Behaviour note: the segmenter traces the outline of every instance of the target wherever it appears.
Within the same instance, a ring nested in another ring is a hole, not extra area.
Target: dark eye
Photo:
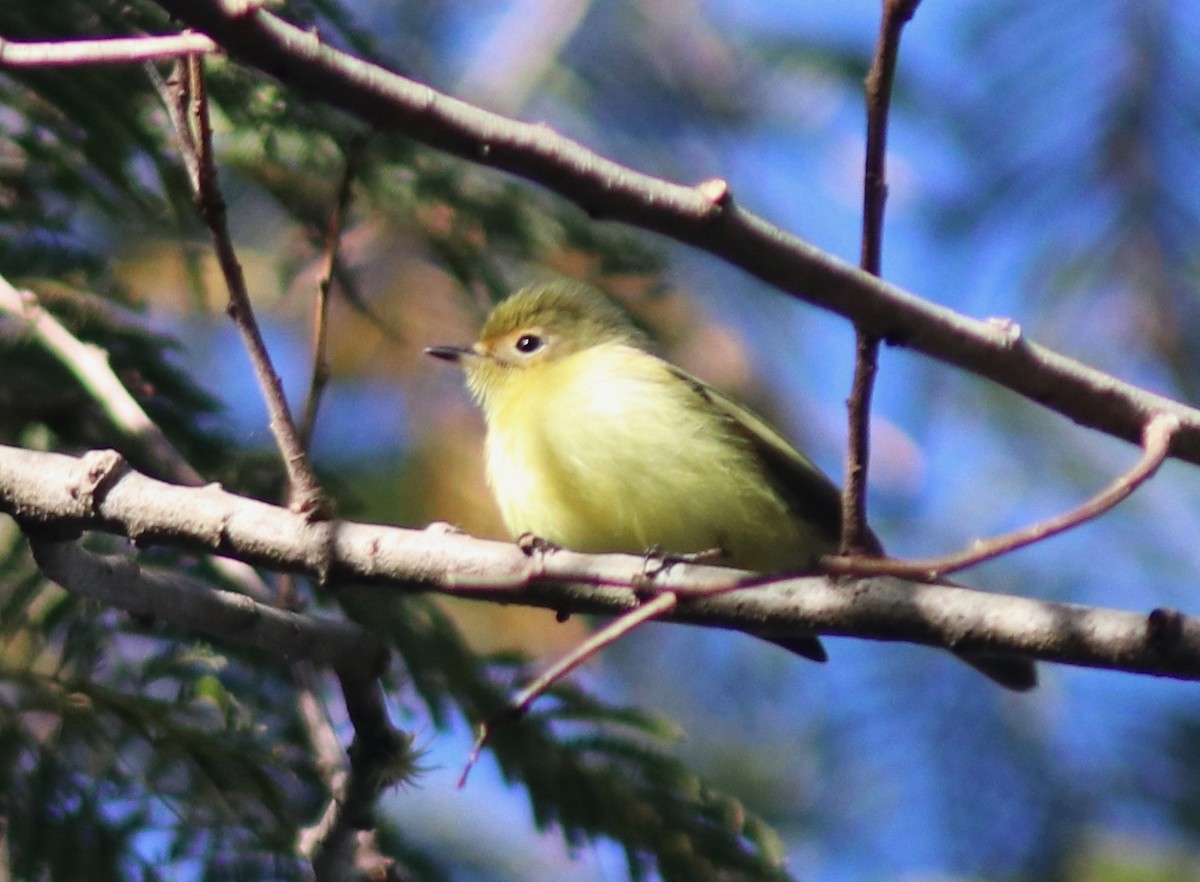
[[[543,341],[541,337],[533,334],[525,334],[517,339],[515,346],[519,352],[527,354],[535,352],[543,346]]]

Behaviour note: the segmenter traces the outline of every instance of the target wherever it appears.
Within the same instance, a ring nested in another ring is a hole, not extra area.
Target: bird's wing
[[[766,475],[796,517],[817,524],[835,547],[839,540],[841,520],[840,491],[811,461],[791,445],[758,416],[702,381],[671,364],[670,371],[688,384],[713,407],[723,414],[738,433],[747,439],[761,459]],[[1023,658],[954,651],[961,659],[1001,685],[1016,691],[1028,691],[1038,684],[1037,670],[1033,662]],[[868,530],[869,553],[883,555],[882,545],[874,534]],[[816,638],[800,637],[805,647]],[[800,650],[795,650],[811,658],[820,658]]]
[[[768,479],[795,517],[818,527],[820,533],[828,537],[832,546],[837,544],[841,527],[841,507],[840,492],[832,481],[813,463],[756,414],[704,382],[674,365],[670,365],[671,372],[685,382],[711,406],[725,418],[736,433],[747,441],[758,456]]]

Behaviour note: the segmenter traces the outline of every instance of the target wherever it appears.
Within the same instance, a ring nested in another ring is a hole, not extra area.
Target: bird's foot
[[[685,553],[666,552],[660,546],[652,546],[645,551],[642,577],[647,580],[652,580],[672,567],[679,564],[700,564],[707,563],[725,556],[725,550],[719,547],[710,548],[695,552]]]
[[[561,547],[547,539],[528,531],[521,534],[515,541],[518,546],[528,557],[537,554],[544,554],[555,551],[561,550]]]

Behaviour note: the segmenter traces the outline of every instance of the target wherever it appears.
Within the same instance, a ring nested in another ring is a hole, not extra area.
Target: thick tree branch
[[[387,651],[378,639],[353,622],[284,611],[179,574],[146,567],[127,557],[97,554],[80,548],[74,541],[49,538],[33,533],[29,539],[34,558],[43,573],[68,591],[193,634],[201,634],[224,644],[263,650],[282,660],[307,660],[317,665],[376,675],[386,663]]]
[[[676,592],[680,603],[663,618],[739,630],[770,638],[808,632],[910,642],[959,650],[1023,656],[1062,663],[1200,680],[1200,620],[1164,609],[1146,614],[1049,602],[946,586],[914,584],[890,578],[863,579],[847,584],[820,577],[764,579],[724,568],[679,563],[646,582],[642,556],[586,555],[562,550],[529,556],[514,544],[480,540],[449,531],[413,530],[349,522],[313,522],[286,509],[227,493],[218,487],[186,488],[166,484],[125,469],[113,452],[96,452],[80,458],[0,446],[0,509],[29,526],[99,530],[126,536],[143,544],[163,544],[232,556],[247,562],[327,578],[390,584],[407,591],[435,591],[460,597],[549,608],[564,612],[618,614],[638,606],[648,590]]]
[[[384,130],[400,132],[438,149],[533,180],[575,202],[594,216],[629,223],[701,248],[805,301],[850,319],[867,333],[910,348],[992,380],[1083,425],[1138,444],[1142,427],[1157,412],[1172,412],[1182,423],[1171,453],[1200,465],[1200,411],[1117,379],[1025,339],[1014,321],[976,321],[914,296],[813,247],[737,206],[721,181],[687,187],[668,183],[618,165],[543,126],[516,122],[482,110],[323,44],[317,34],[293,26],[263,9],[219,0],[156,0],[166,11],[211,36],[232,56]]]

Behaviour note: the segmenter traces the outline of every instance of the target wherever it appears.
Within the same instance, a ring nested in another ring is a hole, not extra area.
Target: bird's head
[[[477,341],[469,347],[435,346],[424,350],[430,355],[459,364],[464,370],[468,387],[475,398],[484,407],[519,378],[530,378],[570,355],[607,343],[642,344],[642,335],[622,310],[599,291],[579,283],[557,281],[528,287],[509,297],[496,306],[487,320]]]

